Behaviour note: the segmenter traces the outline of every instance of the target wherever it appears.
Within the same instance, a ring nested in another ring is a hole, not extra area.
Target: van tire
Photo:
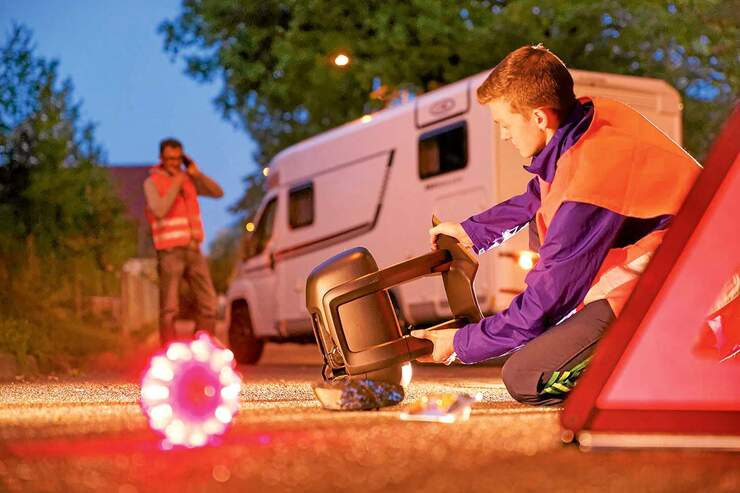
[[[262,354],[264,347],[264,341],[255,337],[253,331],[249,309],[246,303],[242,302],[238,302],[232,305],[231,315],[231,319],[228,332],[229,344],[231,350],[234,354],[236,361],[241,364],[256,364],[259,360]]]

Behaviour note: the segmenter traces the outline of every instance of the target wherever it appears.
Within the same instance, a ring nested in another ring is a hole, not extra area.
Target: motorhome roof
[[[304,140],[285,149],[278,153],[273,160],[273,163],[287,159],[294,154],[303,152],[307,150],[321,145],[327,142],[336,140],[339,137],[349,136],[366,128],[371,125],[376,125],[381,122],[386,121],[404,113],[413,112],[413,101],[409,101],[398,106],[381,110],[370,114],[371,118],[369,121],[365,121],[361,118],[356,119],[342,125],[316,135]]]
[[[364,131],[368,126],[380,124],[404,114],[413,113],[416,99],[422,100],[432,94],[437,95],[442,91],[456,92],[465,89],[471,80],[480,75],[466,78],[429,92],[400,105],[378,111],[370,114],[371,119],[363,121],[364,117],[356,119],[340,126],[313,136],[289,147],[278,153],[273,160],[273,163],[284,160],[293,154],[305,151],[341,137],[347,137],[357,132]]]
[[[448,92],[452,95],[466,90],[469,86],[474,88],[486,78],[490,71],[486,71],[474,75],[424,94],[415,99],[403,104],[372,113],[369,120],[357,119],[304,140],[281,151],[271,161],[270,166],[275,173],[284,165],[291,166],[291,162],[300,156],[305,156],[310,149],[318,154],[327,151],[326,146],[335,146],[339,142],[347,139],[368,129],[413,113],[415,104],[422,104],[426,98],[439,97],[442,92]],[[575,70],[571,70],[576,86],[582,87],[595,86],[602,88],[613,88],[615,92],[627,90],[652,94],[659,93],[665,95],[659,103],[664,110],[669,111],[680,109],[680,97],[677,91],[664,81],[652,78]],[[296,169],[297,174],[303,174]]]

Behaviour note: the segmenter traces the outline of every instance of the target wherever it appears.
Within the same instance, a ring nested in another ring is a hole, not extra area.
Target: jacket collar
[[[537,175],[544,180],[549,183],[553,180],[557,167],[557,162],[561,155],[576,142],[587,129],[593,117],[593,103],[589,101],[576,101],[564,122],[556,131],[549,143],[537,154],[533,157],[530,165],[523,167],[529,172]]]

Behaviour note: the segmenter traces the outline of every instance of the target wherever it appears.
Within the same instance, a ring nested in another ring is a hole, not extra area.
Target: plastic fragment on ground
[[[409,404],[408,408],[400,413],[400,419],[406,421],[417,421],[447,423],[463,422],[468,420],[470,416],[472,405],[482,399],[482,395],[479,393],[474,396],[463,393],[453,393],[436,393],[423,396]]]
[[[365,379],[361,380],[346,379],[333,382],[324,382],[312,385],[315,395],[325,409],[334,410],[372,410],[399,404],[405,397],[403,386],[384,382]]]

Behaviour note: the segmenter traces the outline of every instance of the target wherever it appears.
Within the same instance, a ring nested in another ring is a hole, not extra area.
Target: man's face
[[[505,141],[510,141],[524,158],[531,158],[546,146],[546,135],[542,123],[535,110],[528,110],[526,115],[513,111],[509,102],[501,99],[497,99],[488,103],[494,122],[499,125],[501,138]]]
[[[182,160],[183,152],[181,148],[175,147],[165,146],[161,154],[160,158],[163,165],[166,170],[170,172],[175,172],[179,170],[182,164]]]

